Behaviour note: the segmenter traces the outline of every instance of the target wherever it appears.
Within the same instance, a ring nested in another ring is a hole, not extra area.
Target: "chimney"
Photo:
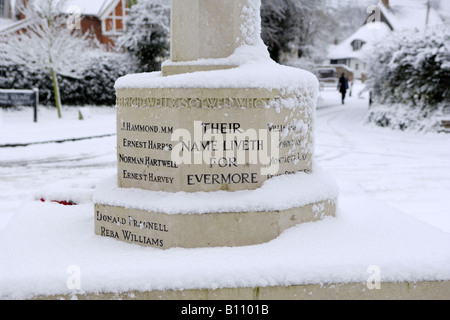
[[[382,0],[383,5],[387,8],[389,8],[390,7],[389,0]]]
[[[338,45],[338,38],[339,37],[335,36],[334,41],[334,45]]]

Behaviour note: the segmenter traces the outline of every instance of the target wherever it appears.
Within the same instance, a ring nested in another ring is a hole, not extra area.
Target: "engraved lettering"
[[[257,173],[232,173],[228,174],[187,174],[187,185],[206,184],[232,184],[249,183],[254,184],[258,183],[257,177]]]

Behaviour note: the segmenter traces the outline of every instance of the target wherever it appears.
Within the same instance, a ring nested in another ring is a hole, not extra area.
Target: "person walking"
[[[348,82],[347,78],[346,78],[344,73],[342,73],[341,77],[340,77],[338,85],[338,89],[342,96],[342,104],[345,104],[345,101],[346,93],[349,88]]]

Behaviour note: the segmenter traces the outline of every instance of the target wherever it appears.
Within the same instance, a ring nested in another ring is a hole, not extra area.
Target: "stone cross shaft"
[[[246,17],[242,14],[243,10],[251,0],[172,0],[171,23],[171,58],[170,64],[163,65],[163,75],[169,75],[195,71],[203,71],[232,68],[237,66],[209,63],[200,65],[196,62],[200,59],[221,59],[229,57],[243,42],[242,27],[245,23]]]
[[[232,54],[239,44],[241,20],[241,10],[248,0],[172,0],[172,7],[171,28],[172,32],[171,49],[171,60],[174,62],[198,60],[196,59],[224,58]]]

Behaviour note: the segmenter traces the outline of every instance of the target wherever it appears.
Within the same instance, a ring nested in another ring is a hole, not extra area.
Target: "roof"
[[[381,22],[382,23],[373,23],[368,25],[364,25],[360,28],[353,34],[341,43],[337,45],[332,45],[329,50],[330,54],[328,55],[329,59],[345,59],[352,58],[356,59],[363,60],[365,54],[369,51],[373,51],[373,43],[385,36],[387,33],[391,32],[389,28],[386,24]],[[357,40],[365,42],[361,49],[356,51],[353,50],[352,43]]]
[[[0,30],[3,27],[7,26],[13,23],[14,22],[16,22],[12,19],[8,18],[0,18]]]
[[[20,30],[27,27],[31,23],[30,19],[17,20],[9,19],[4,19],[0,25],[0,35],[5,34],[10,34],[12,33]]]
[[[65,1],[64,5],[63,12],[71,12],[67,11],[72,7],[80,8],[80,14],[82,15],[95,16],[101,18],[109,13],[120,0],[62,0]],[[11,33],[26,27],[31,23],[30,19],[14,20],[16,19],[5,19],[1,18],[0,21],[0,33],[5,34]],[[34,0],[38,5],[40,0]]]
[[[362,60],[367,52],[372,49],[373,43],[385,36],[391,30],[386,23],[381,22],[379,23],[373,23],[364,25],[348,38],[338,45],[332,45],[329,50],[330,54],[327,56],[332,60],[352,58]],[[390,0],[389,8],[386,8],[381,1],[377,4],[381,12],[395,31],[400,31],[410,29],[422,31],[425,27],[427,18],[427,8],[426,1],[422,0]],[[428,26],[433,26],[443,24],[443,22],[436,10],[430,8],[428,19]],[[351,44],[356,40],[360,40],[365,42],[361,50],[354,51]]]
[[[63,6],[63,11],[66,12],[70,8],[76,7],[79,11],[81,15],[95,16],[99,17],[104,14],[106,9],[110,8],[113,3],[118,2],[118,0],[59,0],[64,1]],[[39,7],[39,1],[43,0],[34,0]]]
[[[427,13],[427,6],[426,1],[420,0],[390,0],[389,8],[386,8],[381,1],[377,4],[381,12],[395,31],[400,31],[406,29],[413,29],[422,30],[426,27]],[[442,24],[443,22],[438,13],[434,8],[430,8],[428,19],[428,25],[431,26]]]
[[[66,0],[66,4],[65,7],[68,8],[72,6],[80,8],[80,13],[83,15],[97,16],[100,17],[104,12],[115,0]]]

